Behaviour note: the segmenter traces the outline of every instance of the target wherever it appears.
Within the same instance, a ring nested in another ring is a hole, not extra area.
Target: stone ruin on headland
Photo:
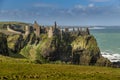
[[[52,36],[60,34],[63,35],[63,33],[71,33],[79,35],[77,36],[82,35],[90,35],[90,33],[88,27],[58,27],[56,22],[55,21],[54,26],[46,27],[42,26],[38,26],[40,25],[35,21],[33,25],[31,26],[27,25],[25,26],[23,31],[19,30],[17,30],[13,29],[17,26],[7,25],[7,30],[16,34],[18,34],[29,35],[29,34],[34,32],[38,38],[41,34],[48,34],[48,37],[51,38]]]

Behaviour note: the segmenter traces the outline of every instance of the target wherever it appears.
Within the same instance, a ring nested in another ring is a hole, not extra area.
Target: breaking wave
[[[101,52],[102,56],[109,59],[111,62],[120,62],[120,54],[116,53],[112,54],[114,53],[105,52]]]
[[[105,27],[91,27],[88,29],[105,29]]]

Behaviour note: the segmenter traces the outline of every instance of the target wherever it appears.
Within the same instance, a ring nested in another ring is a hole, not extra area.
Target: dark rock
[[[7,39],[5,34],[1,33],[0,34],[0,54],[7,56],[9,55],[8,50]]]
[[[112,62],[112,67],[116,68],[120,68],[120,62]]]
[[[33,34],[26,35],[28,36],[18,34],[10,35],[8,35],[7,40],[8,46],[10,50],[14,53],[19,53],[21,50],[22,49],[28,44],[33,45],[31,44],[36,44],[36,46],[39,42],[39,38],[37,38],[35,34],[31,33]]]
[[[111,64],[111,62],[107,59],[103,58],[100,53],[100,51],[95,38],[93,36],[89,35],[84,35],[86,36],[80,36],[76,38],[77,39],[72,42],[72,47],[73,61],[74,64],[90,65],[98,65],[98,64],[102,66],[110,66],[107,64]]]
[[[14,53],[19,53],[23,55],[23,56],[28,58],[38,63],[47,62],[44,60],[51,61],[57,61],[65,62],[65,63],[69,62],[73,64],[86,65],[92,65],[107,66],[111,66],[111,62],[107,59],[102,57],[101,53],[100,55],[100,50],[97,44],[97,42],[93,35],[79,35],[71,33],[62,33],[64,34],[61,38],[61,35],[54,36],[50,38],[49,39],[47,34],[41,34],[40,37],[38,37],[33,33],[32,33],[26,36],[20,35],[16,35],[8,36],[7,41],[8,39],[8,45],[9,49],[13,50]]]

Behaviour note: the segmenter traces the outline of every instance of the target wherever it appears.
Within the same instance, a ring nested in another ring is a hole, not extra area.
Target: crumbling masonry
[[[77,33],[79,35],[90,35],[90,33],[88,27],[72,27],[62,28],[58,27],[56,22],[55,21],[54,26],[49,27],[39,26],[37,22],[35,21],[33,25],[34,26],[30,26],[26,25],[25,28],[24,32],[26,33],[23,33],[19,31],[15,31],[13,27],[14,26],[7,26],[7,29],[12,32],[15,33],[24,34],[25,35],[29,35],[29,34],[34,32],[37,37],[38,37],[42,34],[48,34],[49,39],[50,38],[56,35],[61,35],[62,38],[63,33],[72,33],[76,34]]]

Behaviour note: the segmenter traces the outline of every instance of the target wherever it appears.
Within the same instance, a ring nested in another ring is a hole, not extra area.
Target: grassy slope
[[[26,59],[17,59],[6,57],[0,56],[0,79],[2,80],[6,79],[11,80],[9,79],[14,80],[18,80],[16,79],[23,80],[119,80],[120,78],[120,69],[114,68],[101,67],[91,66],[83,66],[73,65],[57,64],[31,64],[33,63],[25,64],[28,63]]]
[[[0,32],[4,33],[8,35],[12,34],[10,35],[15,34],[9,31],[7,31],[7,30],[2,28],[4,24],[12,24],[17,25],[23,27],[27,25],[29,25],[29,23],[19,22],[14,21],[10,21],[6,22],[0,22]]]
[[[23,63],[21,64],[26,63],[30,63],[32,62],[25,58],[13,58],[5,56],[0,55],[0,64],[7,64],[11,63],[9,64],[13,63],[16,64],[14,63],[18,64],[16,63]],[[12,57],[16,56],[20,56],[18,55],[13,55]]]
[[[18,24],[23,26],[28,24],[29,23],[19,22],[14,21],[11,21],[7,22],[0,22],[0,25],[7,24]]]

